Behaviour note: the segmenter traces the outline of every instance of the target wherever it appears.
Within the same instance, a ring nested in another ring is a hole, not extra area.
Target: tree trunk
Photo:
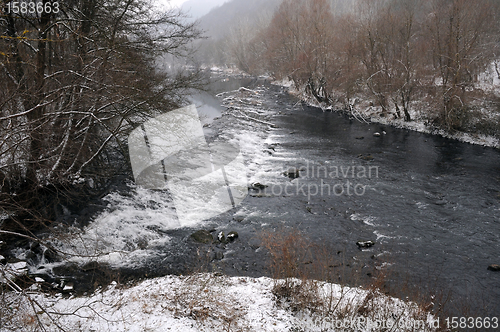
[[[38,42],[38,46],[36,54],[35,66],[36,70],[34,77],[34,84],[32,90],[26,98],[25,107],[26,110],[31,110],[27,115],[31,128],[30,148],[27,169],[26,179],[29,185],[38,186],[37,170],[40,168],[39,159],[42,151],[43,133],[43,129],[41,126],[41,122],[44,112],[44,107],[40,105],[43,99],[44,92],[43,91],[45,80],[44,76],[47,68],[46,57],[48,29],[50,21],[51,14],[45,12],[41,13]],[[47,4],[49,0],[43,0],[43,5]]]

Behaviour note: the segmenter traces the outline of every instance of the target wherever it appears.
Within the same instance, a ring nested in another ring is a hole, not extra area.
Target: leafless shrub
[[[189,56],[188,44],[201,34],[193,24],[184,23],[183,16],[174,10],[163,12],[154,9],[153,2],[148,0],[134,0],[124,3],[114,0],[98,1],[59,2],[59,11],[36,15],[4,12],[0,20],[0,28],[3,34],[0,44],[0,207],[6,210],[12,221],[28,227],[48,224],[57,218],[57,209],[63,205],[69,208],[81,209],[86,197],[92,197],[105,191],[113,175],[127,173],[127,150],[124,142],[129,132],[153,115],[171,110],[182,104],[188,89],[201,86],[201,76],[195,72],[167,72],[156,67],[156,60],[165,54],[178,57]]]
[[[272,291],[278,306],[285,308],[298,315],[308,314],[314,322],[315,326],[326,329],[334,327],[337,322],[362,318],[366,320],[395,322],[412,320],[426,325],[417,330],[421,331],[434,330],[427,324],[427,318],[433,308],[429,301],[424,301],[422,297],[413,296],[410,302],[406,296],[408,292],[402,289],[400,293],[391,293],[395,298],[387,296],[384,291],[387,282],[385,270],[379,270],[372,277],[369,283],[363,283],[358,280],[358,285],[353,285],[354,276],[346,276],[355,272],[346,270],[337,260],[332,259],[332,253],[323,247],[312,245],[309,240],[294,229],[263,232],[261,236],[264,247],[269,251],[269,266],[271,274],[276,277]],[[413,331],[413,326],[396,330],[401,331]],[[397,297],[404,294],[407,302],[400,301]],[[339,328],[338,331],[352,331],[348,328],[343,329]],[[350,280],[350,287],[342,280]],[[309,279],[313,275],[317,280]],[[423,302],[414,302],[421,299]]]
[[[183,287],[175,290],[173,294],[169,294],[169,305],[168,310],[172,311],[176,316],[183,317],[189,317],[207,326],[220,328],[224,331],[249,331],[242,323],[240,319],[246,314],[246,310],[237,304],[237,300],[231,294],[227,292],[227,288],[230,282],[226,276],[203,273],[196,273],[186,277]]]

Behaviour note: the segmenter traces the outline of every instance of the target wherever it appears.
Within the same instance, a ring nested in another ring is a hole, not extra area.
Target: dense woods
[[[401,0],[351,1],[347,7],[345,1],[325,0],[284,0],[266,26],[256,26],[248,45],[227,49],[233,63],[241,69],[254,74],[270,74],[278,79],[288,78],[319,101],[340,108],[350,110],[361,100],[370,99],[370,105],[379,109],[382,115],[411,120],[410,110],[418,101],[418,107],[426,110],[426,117],[437,126],[449,130],[469,130],[476,125],[472,119],[477,109],[486,108],[499,113],[499,97],[480,89],[481,75],[488,70],[499,76],[498,65],[500,56],[500,34],[499,30],[500,8],[498,1],[488,0],[469,1],[463,0]],[[498,130],[487,127],[479,128],[486,134],[498,134]],[[242,39],[228,36],[228,46]]]
[[[187,90],[200,84],[199,75],[159,71],[155,63],[159,57],[168,54],[179,57],[187,55],[189,43],[200,35],[194,25],[184,23],[182,15],[175,11],[155,8],[150,0],[84,0],[51,2],[43,0],[44,8],[59,7],[53,10],[13,11],[10,3],[2,1],[0,21],[0,186],[1,190],[0,213],[21,218],[28,212],[36,220],[54,220],[58,203],[66,205],[77,204],[85,195],[98,193],[116,172],[128,166],[126,147],[122,144],[128,133],[151,115],[171,110],[181,103]]]

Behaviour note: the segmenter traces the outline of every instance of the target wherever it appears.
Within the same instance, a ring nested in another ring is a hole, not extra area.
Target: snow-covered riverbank
[[[417,100],[412,103],[409,111],[412,121],[406,121],[402,118],[396,118],[392,115],[382,116],[381,108],[373,105],[368,98],[357,97],[352,99],[352,117],[360,121],[376,123],[393,126],[397,128],[407,129],[419,132],[436,135],[457,140],[462,142],[496,148],[500,148],[500,139],[494,136],[471,132],[467,132],[457,131],[451,132],[438,127],[432,124],[432,119],[428,116],[434,112],[429,111],[430,106],[426,102]],[[293,82],[287,80],[275,81],[274,84],[288,88],[291,94],[302,100],[309,105],[330,111],[335,111],[337,107],[320,103],[312,96],[306,93],[304,88],[298,89],[294,86]],[[497,110],[479,107],[470,116],[473,118],[470,123],[479,124],[482,122],[489,122],[494,126],[500,122],[500,112]],[[485,74],[482,80],[481,88],[485,91],[500,96],[500,79],[491,72],[489,75]],[[337,105],[342,109],[343,105]]]
[[[314,301],[315,309],[294,311],[288,305],[277,305],[272,291],[276,282],[269,278],[228,277],[209,274],[196,274],[189,276],[169,276],[141,281],[132,286],[113,284],[88,296],[76,297],[59,294],[51,295],[29,291],[24,295],[6,294],[12,304],[2,315],[10,318],[9,324],[3,326],[0,331],[33,331],[38,319],[46,327],[46,331],[58,331],[60,326],[66,331],[125,331],[129,332],[150,331],[160,332],[167,331],[185,332],[216,331],[286,332],[299,331],[380,331],[383,326],[393,326],[398,331],[433,331],[438,322],[415,304],[401,301],[375,292],[325,283],[314,283],[317,287],[310,293],[315,297],[304,301]],[[39,315],[34,316],[31,306],[34,302]]]

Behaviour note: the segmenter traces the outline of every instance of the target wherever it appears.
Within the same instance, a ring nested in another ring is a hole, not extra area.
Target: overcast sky
[[[187,1],[188,0],[170,0],[170,4],[173,6],[180,7],[182,4],[183,3]],[[168,2],[165,0],[161,1],[164,2]]]

